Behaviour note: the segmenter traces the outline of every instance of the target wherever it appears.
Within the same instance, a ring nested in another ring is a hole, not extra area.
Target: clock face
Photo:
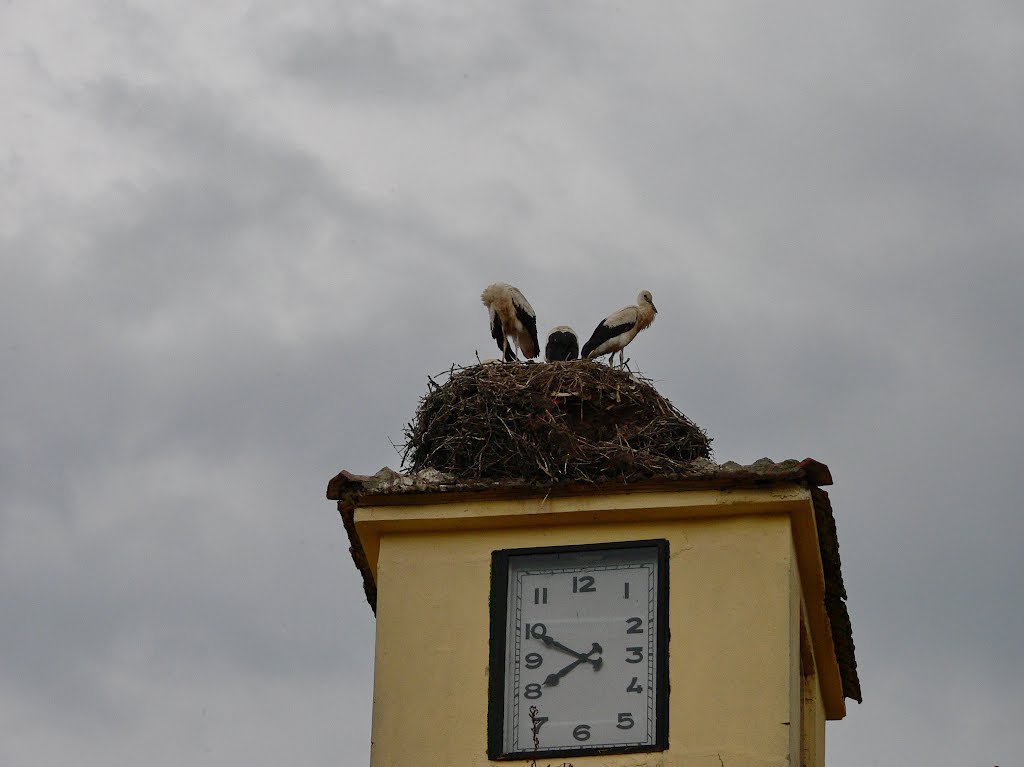
[[[489,754],[491,759],[521,759],[541,756],[662,750],[667,748],[667,541],[642,542],[502,551],[493,553],[492,597],[491,700],[489,723]]]

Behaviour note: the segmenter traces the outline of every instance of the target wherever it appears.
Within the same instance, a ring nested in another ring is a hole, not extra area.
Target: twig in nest
[[[710,441],[705,433],[658,393],[643,375],[587,361],[540,364],[515,363],[451,368],[436,377],[448,379],[439,384],[432,378],[429,392],[421,401],[414,420],[406,426],[402,460],[409,471],[432,468],[464,478],[483,479],[521,478],[540,482],[565,481],[593,482],[612,477],[625,482],[652,476],[684,472],[692,459],[710,457]]]

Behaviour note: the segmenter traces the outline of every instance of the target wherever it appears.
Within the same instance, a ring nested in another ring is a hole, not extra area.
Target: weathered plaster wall
[[[488,604],[491,552],[495,549],[663,538],[670,542],[670,749],[661,753],[550,760],[556,765],[569,760],[577,767],[620,767],[643,765],[673,767],[790,767],[799,763],[799,743],[789,723],[800,721],[799,655],[799,588],[793,589],[798,577],[789,514],[760,514],[748,516],[595,522],[562,526],[410,532],[382,531],[375,559],[378,595],[372,767],[477,767],[490,763],[486,756],[488,661]]]

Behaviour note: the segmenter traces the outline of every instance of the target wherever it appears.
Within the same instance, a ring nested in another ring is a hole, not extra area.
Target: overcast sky
[[[1010,0],[862,2],[447,2],[8,0],[0,5],[0,241],[0,765],[365,765],[368,761],[374,626],[326,482],[342,467],[362,473],[400,464],[395,448],[431,373],[496,354],[478,294],[492,280],[517,284],[537,310],[541,331],[566,322],[583,333],[649,288],[661,313],[628,354],[676,406],[712,434],[718,461],[815,457],[829,466],[865,703],[827,728],[829,765],[1018,765],[1024,750],[1024,520],[1020,500],[1024,366],[1024,6]]]

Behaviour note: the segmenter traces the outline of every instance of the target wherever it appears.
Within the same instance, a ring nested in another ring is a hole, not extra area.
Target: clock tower
[[[338,506],[370,607],[377,619],[371,767],[478,767],[513,763],[581,767],[767,765],[816,767],[824,764],[825,722],[845,717],[845,698],[861,699],[831,503],[823,488],[833,482],[828,467],[814,460],[718,464],[698,457],[679,470],[624,481],[554,481],[459,475],[425,467],[402,475],[387,468],[370,477],[343,471],[330,481],[327,494]]]

